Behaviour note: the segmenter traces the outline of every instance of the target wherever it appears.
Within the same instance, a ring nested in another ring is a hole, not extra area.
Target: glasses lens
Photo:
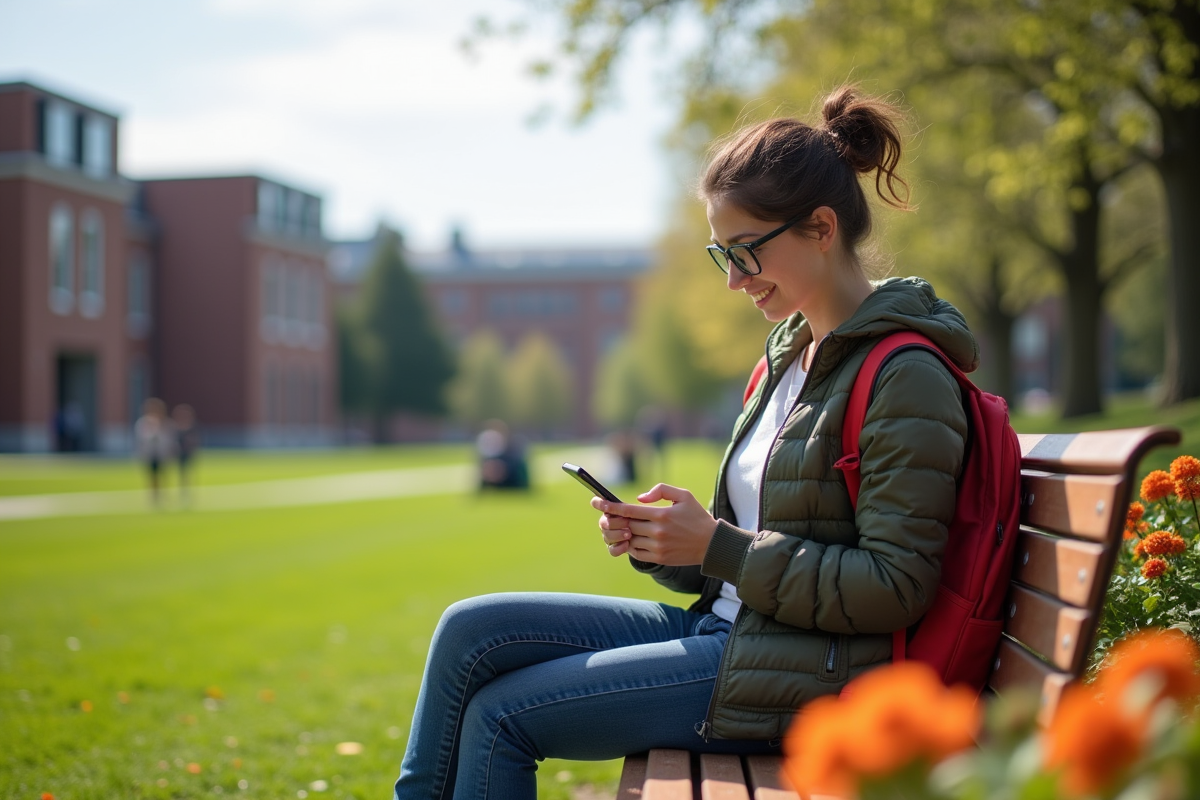
[[[727,273],[729,268],[725,256],[714,246],[708,246],[707,251],[713,261],[723,273]]]
[[[726,251],[730,261],[741,271],[748,275],[755,275],[761,272],[761,268],[753,251],[753,249],[747,246],[733,246]]]

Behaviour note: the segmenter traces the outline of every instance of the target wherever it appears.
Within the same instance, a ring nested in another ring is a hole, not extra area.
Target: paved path
[[[479,480],[475,464],[451,464],[430,467],[347,473],[323,476],[197,487],[192,490],[188,511],[201,512],[328,504],[423,495],[455,494],[473,491]],[[0,497],[0,521],[57,517],[139,513],[153,510],[145,490],[46,494]],[[533,478],[538,484],[566,478],[559,467],[563,460],[592,465],[598,469],[611,458],[606,448],[592,447],[553,453],[534,459]],[[169,510],[178,504],[174,490],[164,493],[164,508]]]

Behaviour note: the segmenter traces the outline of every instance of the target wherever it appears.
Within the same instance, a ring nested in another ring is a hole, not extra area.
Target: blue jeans
[[[434,634],[394,797],[398,800],[517,800],[536,797],[536,761],[551,757],[579,760],[606,760],[660,746],[707,752],[778,752],[778,743],[702,739],[696,729],[706,716],[721,655],[731,625],[721,618],[648,601],[574,594],[516,593],[481,596],[453,604],[444,614]]]

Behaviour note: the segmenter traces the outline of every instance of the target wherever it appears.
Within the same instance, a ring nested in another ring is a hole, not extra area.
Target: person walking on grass
[[[167,415],[167,406],[160,398],[152,397],[144,400],[141,417],[135,422],[134,431],[136,454],[146,468],[152,503],[157,507],[161,501],[161,476],[164,465],[169,463],[175,455],[177,447],[176,436],[171,419]]]
[[[776,324],[765,344],[769,368],[736,424],[707,509],[687,489],[660,483],[626,504],[593,499],[606,551],[672,590],[700,596],[689,607],[623,598],[541,593],[498,594],[462,600],[446,610],[434,633],[394,796],[402,800],[536,797],[536,763],[543,758],[611,759],[657,747],[732,753],[776,752],[796,710],[818,696],[838,693],[854,676],[892,660],[892,633],[916,623],[934,600],[968,431],[959,385],[935,354],[919,349],[899,351],[881,369],[860,440],[862,482],[856,513],[835,463],[849,388],[872,345],[890,331],[913,330],[931,338],[965,372],[977,368],[977,346],[961,314],[918,277],[872,281],[863,247],[872,216],[860,176],[867,176],[883,203],[907,209],[907,188],[897,172],[902,146],[896,107],[845,86],[825,99],[819,125],[783,117],[746,127],[715,145],[699,187],[713,235],[703,262]],[[525,545],[536,559],[536,532]]]
[[[195,455],[200,445],[200,437],[194,410],[190,405],[181,403],[172,408],[171,421],[176,440],[176,455],[178,468],[180,499],[186,504],[190,499],[190,472]]]

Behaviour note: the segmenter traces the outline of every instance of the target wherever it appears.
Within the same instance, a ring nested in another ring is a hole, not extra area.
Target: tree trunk
[[[1169,296],[1165,299],[1166,327],[1165,371],[1162,401],[1167,405],[1200,396],[1200,105],[1181,109],[1161,109],[1163,152],[1156,164],[1163,181],[1168,205],[1170,254],[1169,267]]]
[[[1072,248],[1059,259],[1066,278],[1064,364],[1066,373],[1062,415],[1066,418],[1102,412],[1100,356],[1100,331],[1102,302],[1104,289],[1100,274],[1099,253],[1099,183],[1086,175],[1077,187],[1086,190],[1090,200],[1085,208],[1071,210]]]
[[[1002,305],[1003,288],[1001,282],[1001,259],[993,254],[989,270],[989,286],[985,305],[982,311],[984,334],[989,345],[989,363],[986,367],[989,383],[989,390],[1005,399],[1011,407],[1015,407],[1016,399],[1014,395],[1012,336],[1017,316],[1006,311]]]

